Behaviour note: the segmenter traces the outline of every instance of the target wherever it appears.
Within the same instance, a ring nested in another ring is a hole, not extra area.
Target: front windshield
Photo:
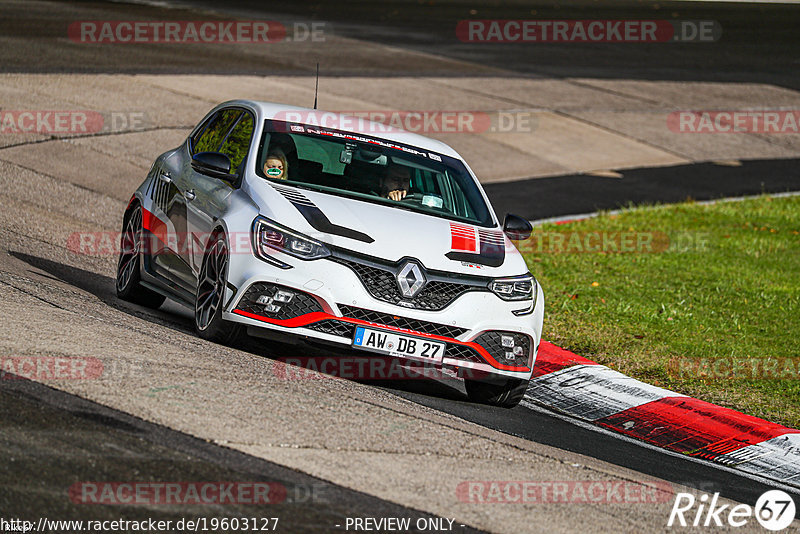
[[[256,163],[257,173],[263,178],[301,187],[419,212],[482,226],[494,226],[489,210],[475,182],[461,161],[451,157],[377,138],[311,126],[267,120]]]

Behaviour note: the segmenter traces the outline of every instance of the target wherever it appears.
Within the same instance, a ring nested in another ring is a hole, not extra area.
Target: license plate
[[[353,342],[353,347],[397,357],[413,358],[423,360],[441,362],[447,344],[420,338],[396,334],[394,333],[357,326]]]

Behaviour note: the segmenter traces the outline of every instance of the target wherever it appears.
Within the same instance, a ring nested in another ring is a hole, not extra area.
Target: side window
[[[196,140],[192,148],[192,154],[209,151],[217,151],[231,128],[243,111],[236,109],[229,109],[218,112],[202,133]]]
[[[222,145],[219,151],[229,156],[231,160],[231,170],[236,171],[247,156],[254,129],[254,121],[251,114],[246,111]]]
[[[215,114],[205,121],[201,127],[195,132],[191,139],[190,148],[193,156],[197,152],[196,147],[199,140],[208,129],[209,125],[215,122],[219,115],[219,113],[215,113]]]

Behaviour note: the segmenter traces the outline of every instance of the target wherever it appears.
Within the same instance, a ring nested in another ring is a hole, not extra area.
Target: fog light
[[[273,298],[275,302],[283,303],[287,303],[291,301],[294,295],[293,293],[285,291],[280,290],[275,293]]]
[[[513,349],[513,354],[517,357],[522,357],[523,355],[523,347],[521,346],[515,346]]]
[[[501,336],[501,344],[503,348],[509,348],[514,347],[514,338],[511,336],[502,335],[504,336]]]
[[[256,303],[263,306],[265,312],[270,313],[276,313],[281,310],[281,306],[274,303],[274,301],[278,298],[274,298],[267,295],[260,295],[257,300]],[[282,300],[278,302],[283,302]]]

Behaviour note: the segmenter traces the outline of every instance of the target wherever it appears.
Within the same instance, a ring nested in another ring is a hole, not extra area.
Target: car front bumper
[[[530,378],[541,336],[544,302],[541,288],[537,281],[536,301],[531,313],[516,315],[512,312],[530,307],[530,301],[504,301],[489,291],[469,291],[462,294],[442,310],[430,311],[401,307],[375,298],[352,268],[330,259],[304,261],[282,256],[281,260],[294,267],[286,270],[274,267],[251,255],[242,254],[231,258],[223,319],[251,326],[346,346],[352,345],[354,328],[358,325],[446,343],[446,351],[438,365],[522,379]],[[258,294],[273,294],[277,289],[297,295],[279,313],[271,313],[255,302]],[[503,336],[524,348],[524,354],[511,359],[505,357],[507,349],[500,345]]]

